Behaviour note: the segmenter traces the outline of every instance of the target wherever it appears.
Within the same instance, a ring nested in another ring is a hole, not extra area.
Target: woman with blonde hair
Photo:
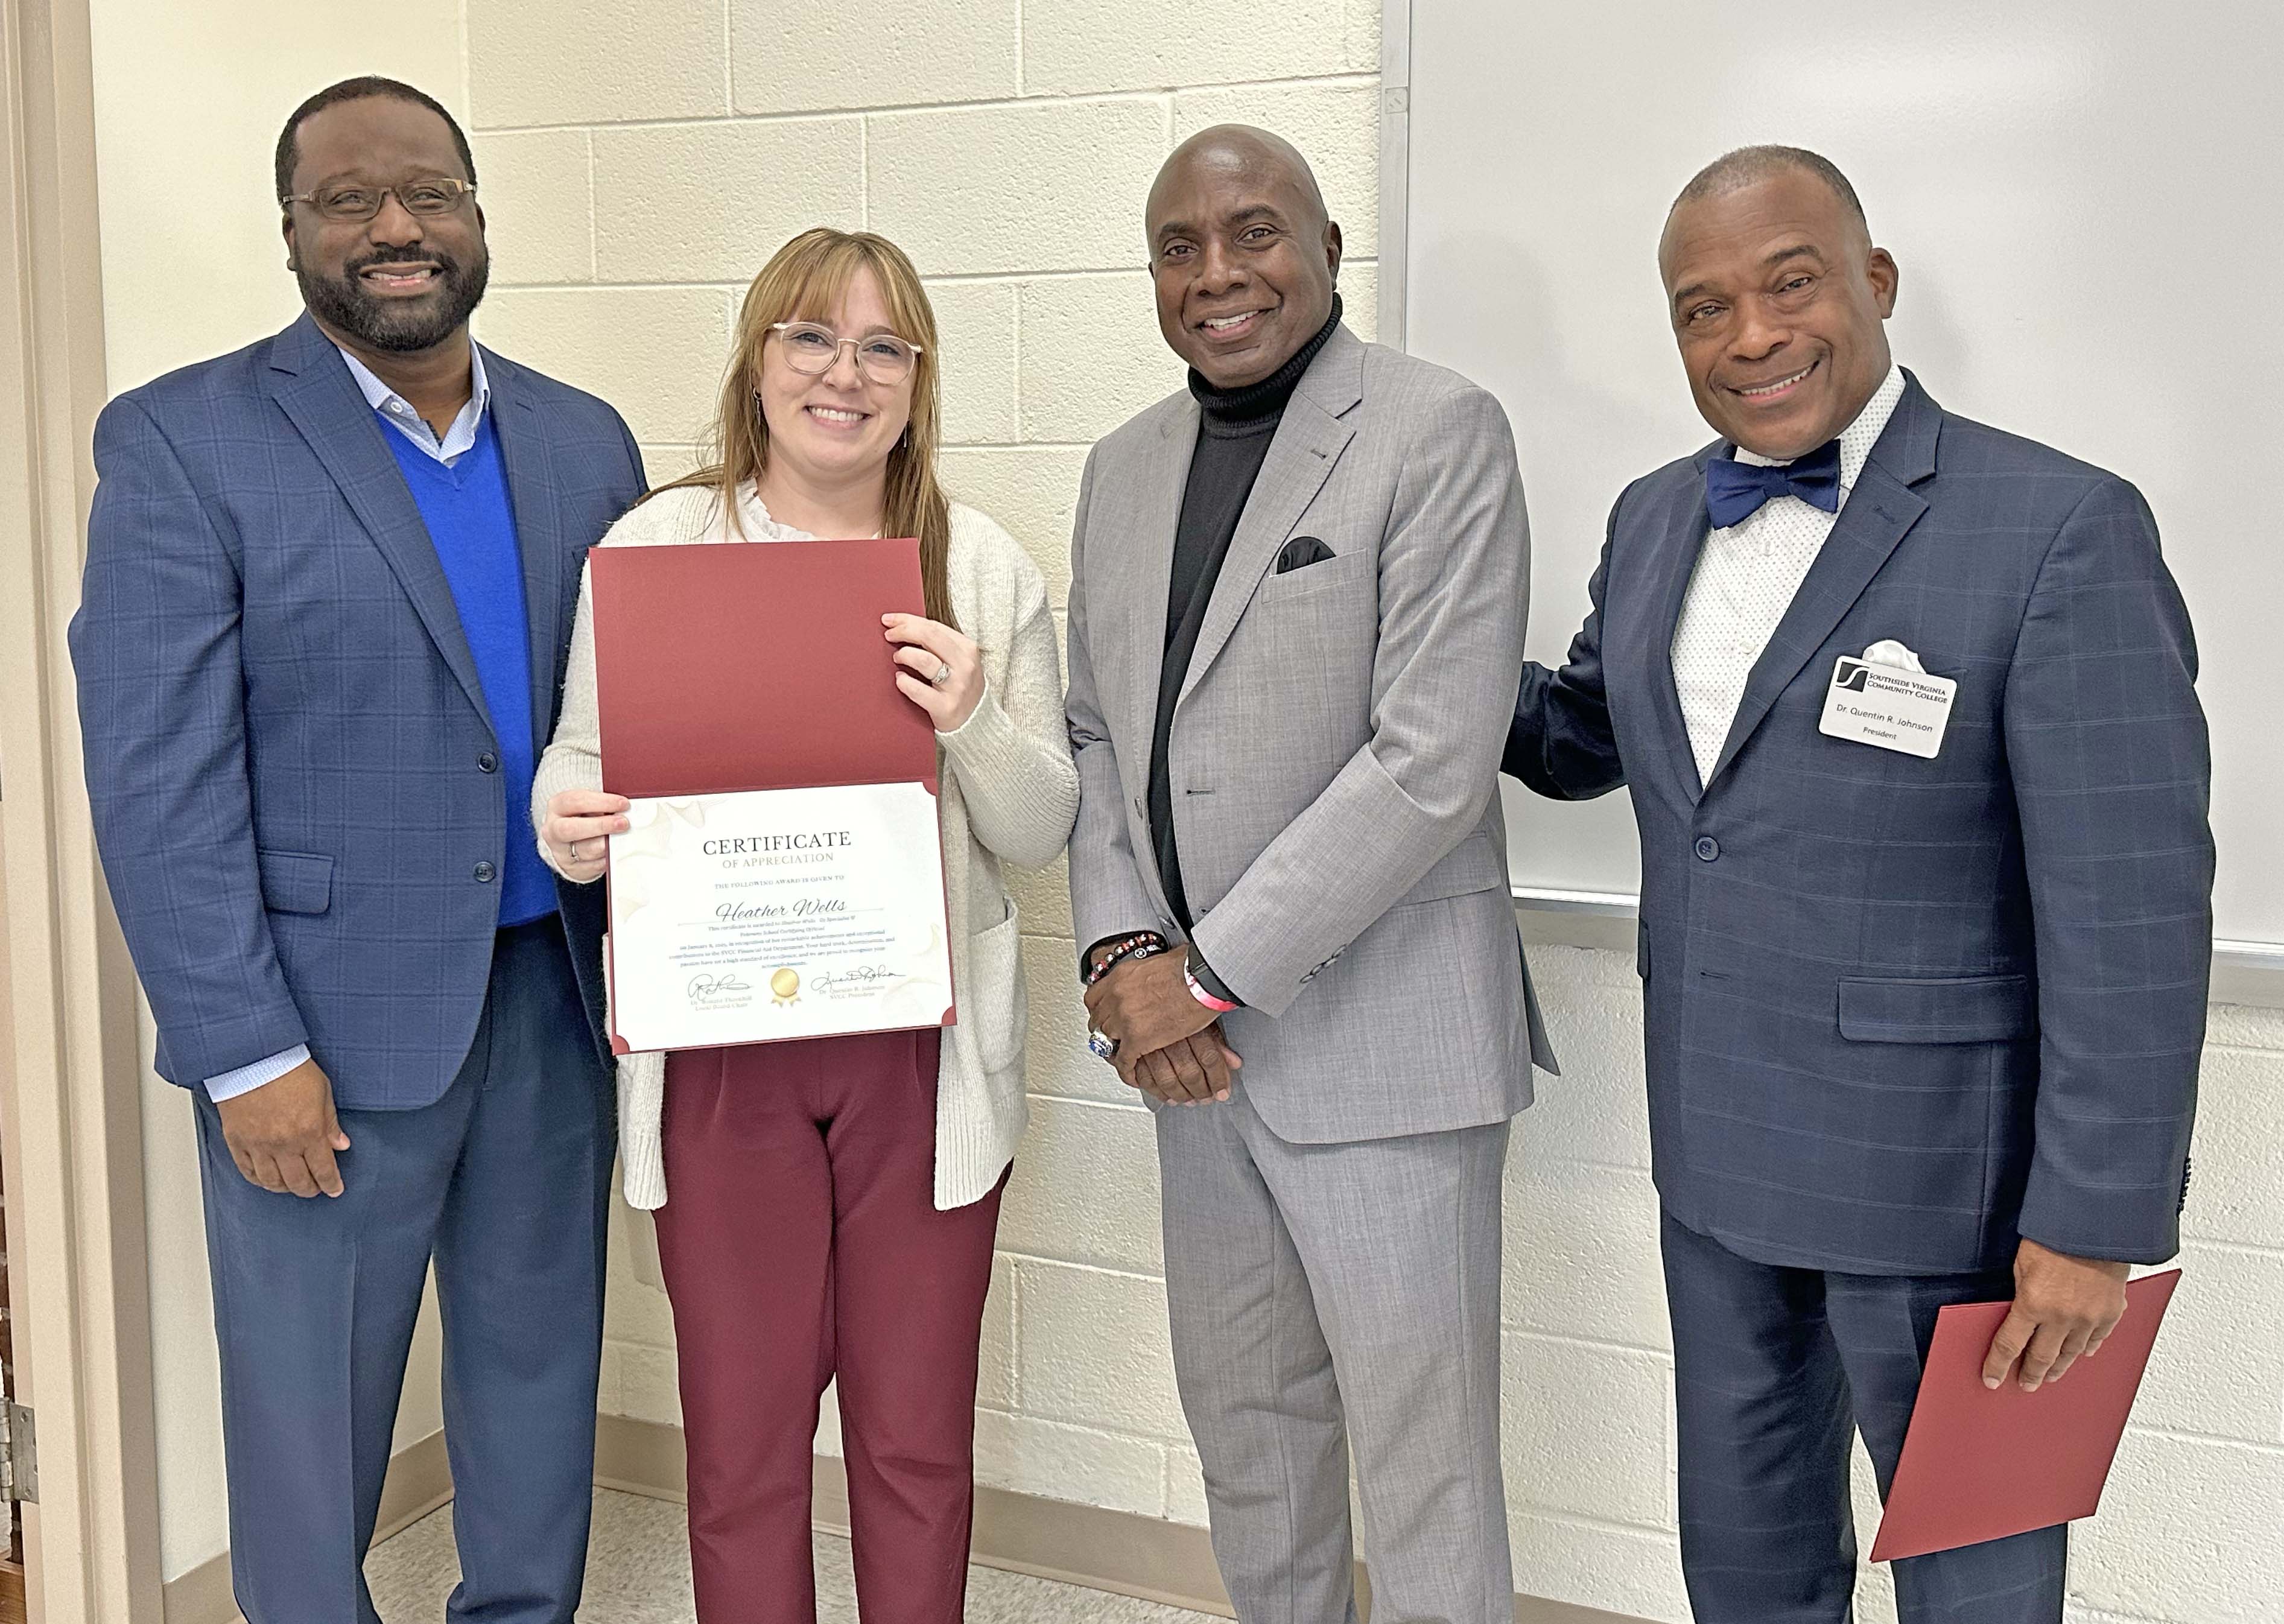
[[[630,1057],[621,1060],[621,1142],[629,1202],[656,1212],[661,1261],[674,1312],[689,1464],[689,1518],[698,1616],[708,1624],[812,1620],[811,1450],[822,1390],[837,1375],[860,1611],[900,1624],[956,1624],[962,1612],[972,1507],[973,1409],[1000,1191],[1026,1115],[1021,1066],[1026,1011],[1015,918],[1001,864],[1041,865],[1062,850],[1075,819],[1078,789],[1065,737],[1055,635],[1039,570],[995,521],[945,498],[937,480],[941,364],[933,311],[909,259],[881,237],[817,229],[789,241],[756,276],[743,303],[709,466],[655,492],[610,530],[604,546],[912,535],[919,539],[927,614],[887,616],[882,659],[938,732],[944,868],[959,1016],[955,1027]],[[533,800],[543,855],[573,882],[597,880],[628,801],[601,791],[591,605],[583,586],[559,726],[538,768]]]

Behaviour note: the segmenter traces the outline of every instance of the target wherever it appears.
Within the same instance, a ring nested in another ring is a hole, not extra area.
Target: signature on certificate
[[[897,979],[899,973],[885,964],[852,967],[837,972],[828,972],[812,979],[811,984],[819,993],[829,993],[838,988],[855,990]]]
[[[738,1007],[747,1001],[753,988],[732,972],[720,974],[702,973],[692,978],[687,985],[686,992],[691,1003],[695,1008]]]

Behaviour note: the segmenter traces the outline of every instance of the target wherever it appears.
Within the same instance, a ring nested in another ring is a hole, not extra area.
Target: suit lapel
[[[575,571],[565,543],[567,529],[559,500],[563,482],[554,476],[549,438],[513,365],[486,351],[486,373],[491,387],[490,412],[509,489],[521,563],[528,632],[533,738],[536,748],[544,749],[552,731],[559,677],[558,660],[567,646],[569,614],[576,598],[566,590],[567,579],[575,582]]]
[[[1666,527],[1649,576],[1656,587],[1655,611],[1650,623],[1651,647],[1648,652],[1651,691],[1661,734],[1667,743],[1670,767],[1686,796],[1693,803],[1701,798],[1703,788],[1680,704],[1672,660],[1672,646],[1690,583],[1710,527],[1701,476],[1674,505],[1673,516]],[[1701,475],[1705,460],[1725,449],[1717,445],[1695,459]]]
[[[1181,690],[1183,699],[1192,693],[1224,646],[1279,551],[1323,486],[1356,430],[1344,418],[1361,400],[1362,342],[1339,327],[1305,374],[1287,406],[1244,508],[1215,585]]]
[[[1201,411],[1195,401],[1185,394],[1168,416],[1122,504],[1131,516],[1127,530],[1132,552],[1114,566],[1124,588],[1119,634],[1131,652],[1137,680],[1126,685],[1124,726],[1119,736],[1140,740],[1138,784],[1146,784],[1167,630],[1168,597],[1176,535],[1189,467],[1194,451]]]
[[[487,725],[491,722],[473,662],[441,562],[403,475],[383,436],[387,432],[332,343],[306,314],[271,343],[270,392],[323,465],[398,579],[440,654]]]
[[[1933,474],[1940,410],[1912,379],[1849,495],[1838,519],[1752,671],[1710,780],[1717,781],[1772,709],[1776,700],[1828,638],[1928,505],[1911,485]]]

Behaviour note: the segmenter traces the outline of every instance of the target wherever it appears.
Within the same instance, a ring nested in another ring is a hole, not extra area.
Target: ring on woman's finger
[[[953,674],[948,663],[940,663],[937,671],[928,679],[933,685],[942,688],[947,684]]]

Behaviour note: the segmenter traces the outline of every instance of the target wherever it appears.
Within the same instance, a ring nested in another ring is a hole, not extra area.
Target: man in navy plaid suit
[[[2174,1254],[2204,1021],[2210,939],[2208,751],[2189,624],[2140,494],[2116,476],[1945,411],[1890,360],[1884,332],[1899,277],[1838,169],[1797,148],[1749,148],[1709,167],[1676,201],[1660,249],[1670,315],[1697,403],[1720,441],[1629,486],[1614,508],[1585,623],[1560,671],[1528,666],[1503,765],[1540,793],[1577,800],[1629,785],[1643,845],[1641,930],[1652,1141],[1677,1370],[1683,1562],[1695,1617],[1705,1624],[1839,1624],[1849,1617],[1856,1561],[1847,1481],[1850,1431],[1860,1428],[1884,1492],[1897,1464],[1937,1308],[1951,1301],[2014,1300],[1983,1375],[2034,1388],[2092,1352],[2122,1314],[2127,1267]],[[1897,1564],[1897,1604],[1905,1624],[2060,1624],[2067,1530],[2059,1526]]]
[[[535,752],[551,731],[584,552],[644,489],[637,447],[610,406],[471,344],[467,324],[489,269],[468,143],[445,110],[411,86],[366,78],[315,96],[287,123],[277,155],[285,238],[309,312],[278,336],[123,394],[101,414],[82,605],[71,634],[95,829],[117,912],[156,1019],[158,1069],[194,1097],[220,1351],[235,1594],[249,1624],[374,1624],[361,1565],[374,1527],[411,1336],[432,1258],[443,1314],[444,1404],[463,1576],[449,1616],[505,1624],[568,1624],[578,1603],[588,1527],[613,1117],[607,1050],[599,1044],[599,920],[540,863],[528,811]]]

